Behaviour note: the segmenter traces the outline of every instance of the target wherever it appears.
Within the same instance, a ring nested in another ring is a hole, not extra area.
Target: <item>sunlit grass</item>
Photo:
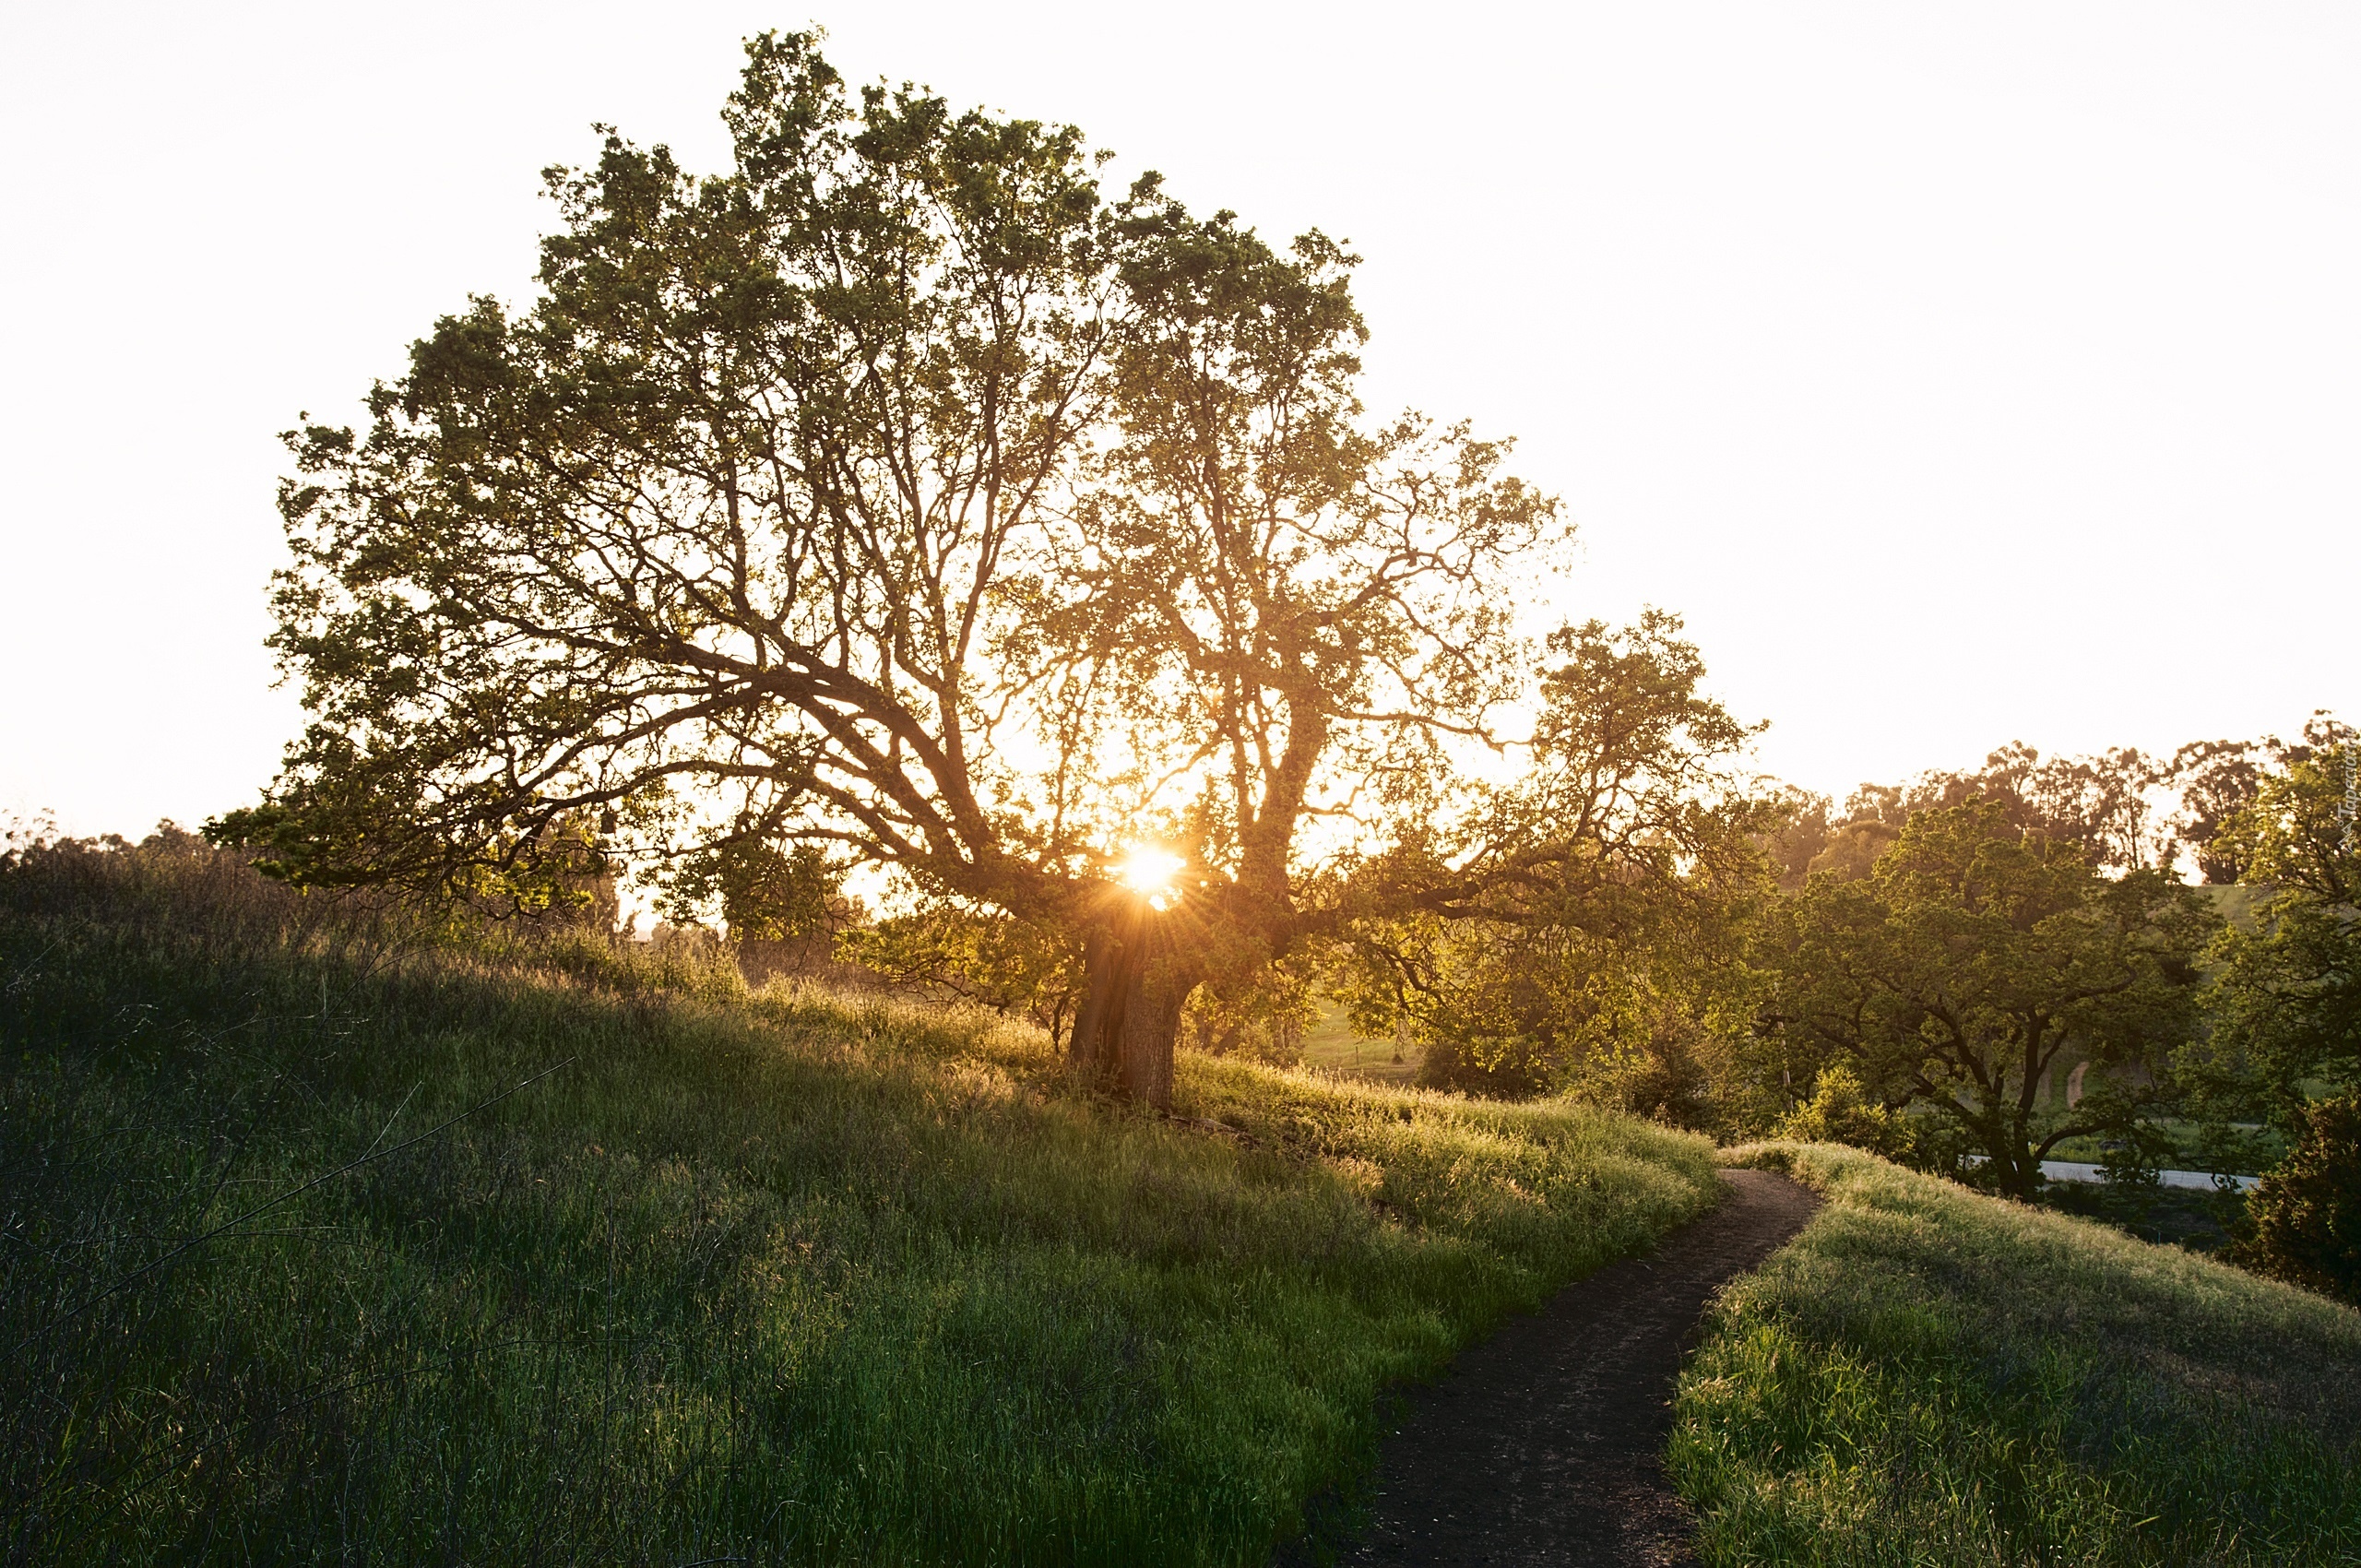
[[[13,1561],[1257,1562],[1297,1526],[1305,1498],[1363,1472],[1385,1385],[1427,1372],[1510,1310],[1701,1210],[1716,1190],[1703,1141],[1578,1110],[1494,1106],[1185,1058],[1174,1123],[1130,1112],[1071,1086],[1046,1040],[988,1017],[791,992],[746,996],[727,966],[689,949],[635,954],[581,935],[427,944],[415,931],[326,937],[286,901],[200,855],[0,874],[0,1549]]]
[[[1406,1049],[1397,1040],[1362,1036],[1353,1028],[1343,1009],[1332,1006],[1305,1030],[1299,1043],[1300,1060],[1305,1066],[1372,1081],[1408,1085],[1417,1079],[1419,1063],[1417,1047]]]
[[[1715,1564],[2320,1564],[2361,1562],[2361,1313],[2174,1248],[2151,1245],[2099,1225],[1988,1197],[1843,1147],[1762,1145],[1750,1158],[1786,1168],[1826,1194],[1828,1204],[1798,1240],[1722,1300],[1680,1385],[1671,1467],[1702,1514],[1701,1554]]]

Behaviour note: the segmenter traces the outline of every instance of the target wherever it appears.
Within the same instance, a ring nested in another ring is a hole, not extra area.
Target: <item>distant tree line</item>
[[[1768,986],[1756,1037],[1778,1049],[1783,1085],[1815,1085],[1831,1066],[1888,1112],[1913,1105],[1939,1113],[1911,1129],[1937,1159],[1972,1151],[2010,1191],[2030,1191],[2041,1158],[2066,1137],[2104,1134],[2127,1170],[2153,1165],[2169,1151],[2156,1127],[2166,1115],[2211,1123],[2216,1158],[2237,1161],[2233,1123],[2296,1105],[2299,1084],[2351,1079],[2330,1057],[2269,1049],[2231,1002],[2253,980],[2256,932],[2279,929],[2291,909],[2273,867],[2296,823],[2287,802],[2350,764],[2353,731],[2321,715],[2296,743],[2201,742],[2161,761],[2127,748],[2087,758],[2044,759],[2022,743],[1996,751],[1977,771],[1928,774],[1902,787],[1864,787],[1839,815],[1820,800],[1799,800],[1772,848],[1786,901],[1758,953]],[[2185,864],[2213,887],[2243,886],[2246,897],[2216,897],[2182,879]]]

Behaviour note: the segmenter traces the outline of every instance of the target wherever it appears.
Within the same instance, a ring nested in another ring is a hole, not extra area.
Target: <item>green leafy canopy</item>
[[[1334,910],[1316,860],[1388,831],[1434,801],[1452,744],[1496,742],[1494,715],[1530,671],[1509,611],[1565,530],[1554,502],[1502,472],[1507,446],[1413,416],[1370,422],[1354,391],[1364,329],[1347,286],[1352,255],[1317,232],[1275,250],[1228,213],[1194,219],[1150,174],[1111,203],[1074,128],[967,112],[911,86],[848,90],[808,33],[757,38],[726,113],[736,165],[706,177],[610,132],[595,165],[547,173],[563,226],[543,244],[538,298],[519,312],[481,298],[413,347],[406,374],[372,391],[365,431],[310,423],[289,437],[300,472],[280,493],[293,563],[278,579],[276,647],[313,718],[264,803],[215,824],[215,837],[265,845],[279,873],[308,885],[515,891],[560,839],[709,884],[728,845],[801,843],[896,872],[919,891],[1050,921],[1085,920],[1109,892],[1110,862],[1140,837],[1164,837],[1190,859],[1187,897],[1203,919],[1266,957]],[[1309,849],[1310,822],[1341,825]]]

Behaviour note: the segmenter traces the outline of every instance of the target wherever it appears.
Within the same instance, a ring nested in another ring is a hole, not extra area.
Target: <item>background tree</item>
[[[1829,873],[1845,880],[1857,880],[1870,875],[1879,858],[1898,839],[1902,827],[1915,812],[1935,803],[1922,793],[1916,796],[1904,788],[1864,784],[1848,796],[1841,820],[1831,823],[1821,834],[1819,848],[1805,860],[1806,883],[1811,874]]]
[[[796,844],[783,849],[759,839],[730,839],[689,858],[671,879],[666,912],[682,924],[693,923],[705,909],[718,907],[728,936],[734,942],[789,942],[827,936],[854,923],[856,911],[842,891],[842,866],[831,862],[818,845]]]
[[[2258,742],[2211,741],[2186,743],[2177,750],[2166,770],[2177,794],[2179,808],[2171,824],[2177,838],[2208,885],[2233,885],[2242,880],[2245,869],[2232,842],[2223,839],[2223,828],[2254,801],[2277,742],[2267,738]]]
[[[1634,625],[1615,630],[1595,621],[1553,635],[1526,773],[1482,795],[1463,819],[1406,837],[1360,880],[1374,908],[1349,929],[1354,1015],[1370,1031],[1404,1026],[1425,1047],[1424,1075],[1435,1084],[1511,1096],[1561,1088],[1692,1125],[1709,1119],[1706,1061],[1739,1004],[1739,923],[1748,906],[1768,893],[1769,868],[1760,840],[1776,823],[1735,768],[1754,732],[1703,691],[1704,663],[1676,616],[1652,609]]]
[[[611,135],[595,169],[551,173],[564,228],[544,243],[540,298],[522,315],[481,300],[413,347],[407,374],[373,391],[366,434],[313,424],[291,436],[300,472],[280,495],[295,564],[279,578],[275,644],[314,717],[264,803],[215,824],[295,882],[469,892],[531,882],[554,823],[597,822],[600,850],[657,873],[730,845],[814,845],[889,873],[917,896],[1003,913],[1076,939],[1091,978],[1072,1038],[1075,1055],[1147,1101],[1164,1102],[1180,1009],[1200,980],[1268,962],[1334,914],[1333,881],[1303,859],[1307,821],[1378,833],[1433,787],[1442,734],[1482,737],[1488,707],[1513,684],[1507,566],[1554,535],[1555,505],[1498,472],[1504,448],[1410,419],[1370,431],[1351,391],[1361,332],[1341,250],[1314,235],[1280,255],[1225,215],[1193,221],[1149,179],[1110,211],[1075,130],[951,110],[927,91],[870,88],[855,102],[806,34],[758,38],[727,111],[737,166],[707,179]],[[1157,901],[1122,881],[1124,854],[1155,832],[1185,855],[1188,875]]]
[[[2222,860],[2236,864],[2262,896],[2248,922],[2225,928],[2213,948],[2219,973],[2209,992],[2211,1038],[2188,1054],[2187,1065],[2217,1120],[2260,1111],[2294,1129],[2308,1099],[2320,1092],[2361,1088],[2361,745],[2328,721],[2316,721],[2298,757],[2260,781],[2253,801],[2233,815],[2213,842]]]
[[[1063,927],[1017,919],[995,909],[966,906],[951,898],[938,898],[844,932],[836,944],[845,957],[893,983],[977,1004],[1035,1024],[1059,1046],[1066,1044],[1086,982],[1080,948]]]
[[[1808,872],[1829,872],[1849,879],[1866,877],[1910,818],[1920,812],[1980,801],[1998,805],[2011,827],[2078,846],[2094,865],[2113,872],[2170,867],[2177,848],[2176,826],[2162,814],[2174,771],[2135,748],[2117,748],[2087,756],[2046,757],[2023,742],[2013,742],[1990,753],[1979,769],[1928,771],[1901,785],[1863,784],[1849,797],[1841,814],[1792,815],[1786,856],[1803,861]],[[1796,889],[1802,880],[1790,873],[1786,885]]]
[[[1768,821],[1759,838],[1777,887],[1784,893],[1800,892],[1808,882],[1814,860],[1824,852],[1836,826],[1834,802],[1828,796],[1790,786],[1765,790],[1763,804]]]
[[[2113,873],[2170,866],[2174,837],[2159,814],[2160,788],[2167,774],[2157,762],[2137,748],[2119,747],[2084,756],[2045,756],[2023,742],[2013,742],[1989,754],[1979,770],[1925,773],[1904,791],[1904,814],[1980,800],[1999,805],[2012,828],[2077,847],[2092,865]]]
[[[2213,923],[2201,898],[2153,868],[2104,878],[2077,846],[2015,828],[2007,804],[1981,801],[1916,813],[1866,881],[1815,876],[1805,893],[1773,909],[1767,961],[1775,981],[1762,1016],[1763,1048],[1783,1052],[1797,1093],[1824,1067],[1841,1063],[1882,1104],[1943,1119],[1986,1158],[1987,1179],[2006,1192],[2027,1194],[2039,1183],[2038,1163],[2059,1139],[2082,1132],[2122,1131],[2161,1094],[2175,1050],[2189,1039],[2195,1022],[2196,958]],[[2098,1063],[2107,1076],[2071,1111],[2046,1106],[2040,1088],[2067,1051]]]
[[[844,864],[813,843],[780,846],[754,837],[728,838],[682,861],[670,878],[659,909],[680,928],[694,929],[710,912],[718,911],[742,972],[751,983],[761,984],[775,976],[854,978],[839,971],[835,950],[840,936],[865,924],[868,914],[862,900],[843,891]]]
[[[1216,978],[1201,986],[1192,996],[1184,1017],[1184,1038],[1192,1049],[1210,1055],[1236,1055],[1281,1065],[1300,1062],[1304,1036],[1320,1018],[1329,980],[1321,965],[1324,944],[1306,943],[1294,947],[1287,956],[1244,974]]]

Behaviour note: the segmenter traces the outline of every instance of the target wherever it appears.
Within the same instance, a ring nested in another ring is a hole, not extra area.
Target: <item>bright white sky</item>
[[[2361,717],[2361,9],[2349,5],[2006,4],[1113,6],[863,2],[820,13],[847,75],[927,80],[957,101],[1072,122],[1204,209],[1228,205],[1276,239],[1315,223],[1360,249],[1373,398],[1521,435],[1520,469],[1569,500],[1586,540],[1562,613],[1621,618],[1649,601],[1683,612],[1733,707],[1774,721],[1762,761],[1823,790],[1974,760],[2012,736],[2052,751],[2295,730],[2315,707]],[[742,35],[807,17],[726,0],[419,3],[394,6],[14,4],[0,9],[0,293],[10,312],[0,384],[0,810],[53,807],[71,831],[138,830],[164,814],[190,823],[252,797],[300,716],[262,650],[281,431],[300,410],[351,419],[358,395],[469,291],[524,296],[547,212],[537,171],[592,153],[594,119],[716,170]]]

